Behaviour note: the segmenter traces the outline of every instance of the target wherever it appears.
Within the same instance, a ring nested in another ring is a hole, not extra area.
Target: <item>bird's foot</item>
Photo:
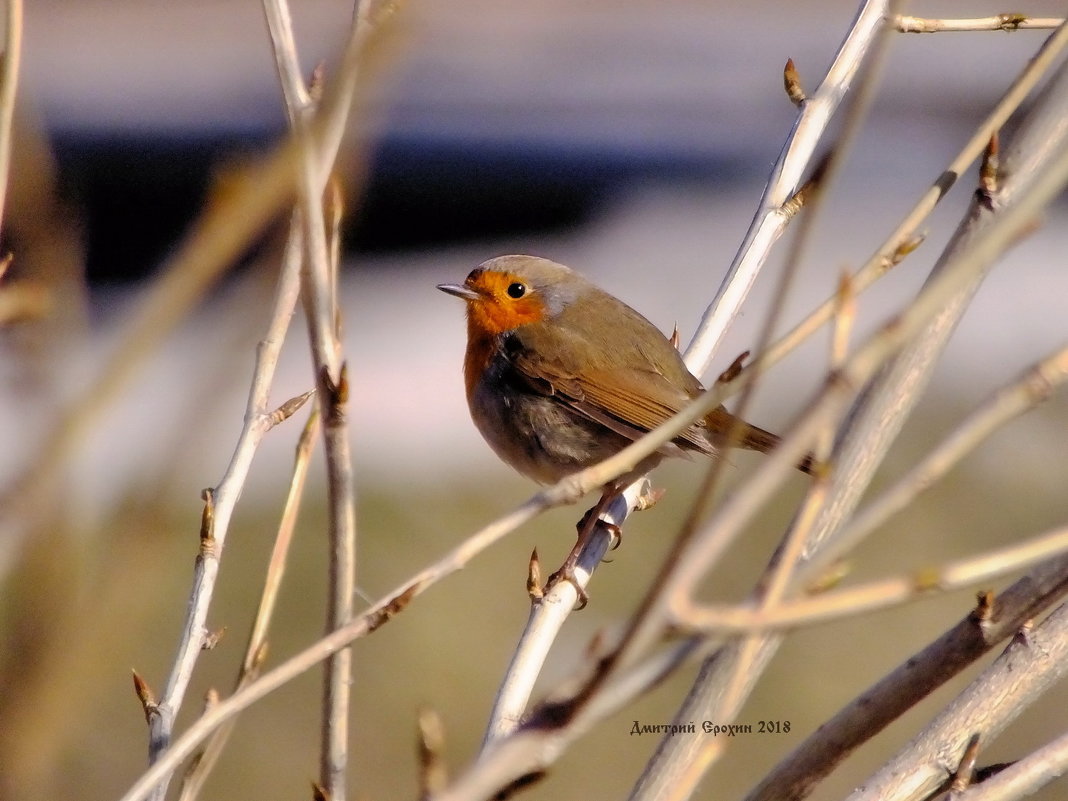
[[[549,576],[545,589],[548,591],[561,581],[569,582],[575,590],[577,596],[574,610],[579,611],[585,608],[589,600],[589,596],[579,581],[574,571],[574,565],[570,556],[560,569]]]

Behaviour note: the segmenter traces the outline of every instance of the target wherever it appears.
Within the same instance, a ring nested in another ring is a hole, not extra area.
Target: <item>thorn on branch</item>
[[[132,670],[132,677],[136,694],[141,704],[146,723],[151,723],[153,717],[159,714],[158,706],[155,695],[145,680],[138,674],[136,670]]]
[[[424,585],[416,582],[407,588],[388,602],[386,606],[369,616],[367,627],[367,635],[372,633],[406,607]]]
[[[312,103],[317,104],[321,101],[325,85],[326,75],[325,61],[320,61],[313,69],[309,78],[308,87],[308,94]]]
[[[673,331],[669,339],[670,343],[677,352],[680,348],[680,339],[679,330],[677,322],[673,325]]]
[[[205,488],[201,494],[204,505],[202,513],[202,520],[200,532],[200,551],[202,556],[214,550],[215,545],[214,528],[214,488]]]
[[[209,711],[219,703],[220,697],[218,690],[214,687],[209,687],[205,694],[204,698],[203,711],[205,712]]]
[[[225,635],[227,628],[225,626],[212,632],[207,632],[205,635],[201,644],[201,650],[209,651],[214,649]]]
[[[311,396],[315,394],[315,390],[310,390],[302,394],[288,400],[281,405],[275,410],[267,415],[267,420],[268,428],[273,428],[288,419],[306,403]]]
[[[1028,19],[1027,15],[1020,13],[1001,13],[996,15],[997,19],[997,27],[1003,31],[1017,31]]]
[[[955,772],[950,787],[950,792],[963,792],[972,782],[975,771],[975,767],[980,745],[980,733],[976,732],[970,738]]]
[[[344,409],[349,397],[349,386],[347,376],[347,363],[343,362],[340,369],[338,379],[335,383],[329,373],[329,369],[324,365],[320,373],[320,383],[327,399],[328,409],[326,417],[327,424],[335,425],[344,419]]]
[[[977,604],[972,614],[974,620],[980,623],[984,623],[989,621],[993,618],[995,603],[995,596],[993,592],[989,590],[982,590],[977,593]]]
[[[826,153],[818,162],[811,176],[790,198],[785,201],[779,210],[788,222],[810,201],[814,198],[816,194],[821,187],[832,157],[832,153]]]
[[[249,672],[258,675],[266,661],[269,650],[269,645],[267,641],[262,641],[256,649],[249,666]]]
[[[977,202],[986,209],[993,210],[996,195],[999,190],[999,172],[1000,168],[999,149],[999,137],[996,130],[992,135],[986,149],[980,166],[979,179],[979,186],[976,193]]]
[[[528,595],[532,604],[539,603],[545,595],[541,579],[541,569],[539,556],[536,547],[532,551],[528,565],[528,573],[526,583],[526,587]]]
[[[447,786],[448,777],[444,757],[444,745],[445,739],[443,722],[437,712],[429,708],[422,708],[418,715],[418,745],[420,788],[420,798],[429,799],[443,790]]]
[[[920,247],[927,237],[927,232],[918,232],[901,240],[896,246],[893,252],[885,265],[885,269],[889,269],[898,265],[910,254]]]
[[[796,107],[801,107],[808,98],[802,86],[799,74],[791,57],[787,59],[783,72],[784,88],[789,99]]]
[[[1018,642],[1025,646],[1030,647],[1032,643],[1031,633],[1034,627],[1034,619],[1028,619],[1022,623],[1019,629],[1018,629],[1008,647],[1011,647],[1013,643]]]
[[[829,591],[839,585],[852,570],[853,564],[847,560],[839,559],[830,565],[818,576],[805,587],[807,594],[818,594]]]
[[[715,383],[718,385],[723,385],[728,384],[737,378],[750,355],[750,351],[746,350],[736,357],[732,363],[718,376]]]

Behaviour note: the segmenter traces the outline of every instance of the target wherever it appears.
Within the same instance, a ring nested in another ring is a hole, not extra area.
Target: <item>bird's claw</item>
[[[590,535],[597,526],[601,527],[608,531],[611,536],[611,543],[608,550],[614,550],[619,547],[622,541],[622,530],[620,526],[607,520],[601,519],[595,521],[594,525],[590,525],[590,516],[595,510],[590,508],[577,524],[578,537],[580,544],[583,540],[583,537]]]
[[[577,596],[574,611],[580,611],[585,608],[589,600],[589,595],[580,584],[573,571],[574,570],[566,565],[558,571],[550,575],[545,587],[546,591],[552,588],[560,581],[565,581],[571,584],[575,590]]]
[[[622,544],[622,530],[620,526],[605,520],[600,520],[600,525],[608,531],[611,536],[611,541],[609,546],[609,550],[615,550]]]

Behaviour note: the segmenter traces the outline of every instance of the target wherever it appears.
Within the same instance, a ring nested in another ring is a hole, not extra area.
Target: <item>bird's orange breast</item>
[[[468,341],[464,364],[465,385],[468,399],[472,397],[479,380],[489,365],[499,345],[501,334],[545,319],[546,310],[541,298],[533,295],[517,299],[504,297],[504,288],[514,279],[510,277],[493,274],[481,278],[479,290],[485,293],[483,297],[467,302],[467,329]],[[502,286],[490,285],[498,281]]]
[[[469,311],[468,324],[468,339],[463,368],[466,395],[469,402],[473,398],[477,385],[492,359],[497,348],[496,336],[488,333],[485,328],[473,321]]]

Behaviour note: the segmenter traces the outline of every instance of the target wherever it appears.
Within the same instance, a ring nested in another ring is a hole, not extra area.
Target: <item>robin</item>
[[[641,314],[562,264],[529,255],[507,255],[488,260],[470,272],[463,284],[441,284],[436,288],[466,301],[468,338],[463,370],[468,404],[474,424],[498,456],[517,471],[541,483],[550,483],[606,459],[668,419],[705,391],[667,337]],[[606,486],[603,501],[666,458],[694,452],[716,457],[729,430],[737,424],[737,445],[765,453],[778,445],[780,437],[737,419],[721,405],[637,465],[633,471]],[[811,459],[806,457],[798,469],[811,473]]]

